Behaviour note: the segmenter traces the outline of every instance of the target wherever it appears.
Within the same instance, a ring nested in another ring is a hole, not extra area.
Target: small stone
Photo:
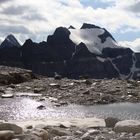
[[[60,107],[62,105],[58,103],[55,103],[54,106],[56,107]]]
[[[60,128],[52,128],[50,133],[55,135],[58,136],[66,136],[70,134],[67,132],[67,131],[59,129]]]
[[[90,136],[100,134],[100,131],[95,129],[91,129],[89,130],[88,131],[88,132]]]
[[[93,137],[88,134],[90,133],[86,133],[80,138],[83,140],[94,140],[94,138]]]
[[[41,98],[39,98],[38,101],[45,101],[45,98],[43,97]]]
[[[90,85],[92,84],[92,80],[88,79],[86,79],[85,82],[85,84]]]
[[[105,119],[106,127],[114,127],[115,125],[119,120],[118,118],[109,117]]]
[[[50,86],[54,88],[59,88],[61,86],[59,84],[55,83],[51,83]]]
[[[52,102],[54,102],[58,101],[58,99],[53,97],[49,97],[48,99]]]
[[[91,94],[90,93],[90,91],[88,90],[83,92],[82,93],[82,94],[87,95]]]
[[[15,131],[13,132],[16,134],[21,134],[23,131],[21,127],[16,125],[17,124],[7,123],[1,123],[0,126],[0,131],[7,130]]]
[[[70,83],[67,85],[71,86],[74,86],[74,82]]]
[[[74,133],[76,135],[82,135],[83,133],[83,132],[79,130]]]
[[[68,103],[64,101],[61,101],[60,104],[62,106],[68,105]]]
[[[15,88],[17,87],[13,84],[9,85],[9,87],[13,89],[14,88]]]
[[[4,131],[0,131],[0,140],[10,140],[15,137],[14,132],[12,131],[6,130]]]
[[[21,140],[44,140],[38,136],[34,134],[31,134],[25,137],[27,138],[23,139]]]
[[[46,109],[47,108],[43,105],[41,105],[36,108],[40,110]]]
[[[68,128],[68,127],[62,124],[60,124],[59,127],[62,128]]]
[[[8,93],[10,94],[2,94],[1,97],[4,98],[13,98],[14,96],[14,94],[10,93],[12,94]]]
[[[62,76],[57,74],[54,76],[54,79],[59,80],[63,79],[62,78]]]
[[[26,125],[26,129],[32,129],[34,127],[32,125],[28,125],[27,127]]]
[[[107,138],[106,138],[103,136],[96,136],[94,140],[111,140]]]
[[[35,88],[34,91],[34,93],[39,93],[43,91],[45,89],[41,88]]]
[[[57,136],[52,139],[54,140],[80,140],[78,139],[77,139],[72,136],[63,136],[59,137],[61,136]]]
[[[28,86],[24,87],[28,90],[32,89],[32,88]]]

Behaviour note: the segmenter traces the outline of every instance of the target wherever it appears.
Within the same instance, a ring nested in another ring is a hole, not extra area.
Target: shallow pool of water
[[[50,102],[46,101],[42,102],[39,102],[35,100],[28,98],[15,98],[11,99],[0,99],[0,119],[9,120],[35,120],[50,119],[73,118],[78,118],[97,117],[104,118],[109,116],[116,117],[122,119],[139,119],[140,121],[140,103],[135,104],[133,103],[120,103],[105,105],[86,106],[76,105],[70,105],[61,107],[57,107],[53,106]],[[47,109],[39,110],[37,108],[39,105],[44,105],[46,108]]]

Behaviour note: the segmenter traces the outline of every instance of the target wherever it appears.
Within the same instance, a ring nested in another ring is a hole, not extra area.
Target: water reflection
[[[46,101],[42,102],[38,102],[32,99],[28,98],[15,98],[13,99],[0,99],[0,119],[9,120],[30,120],[30,119],[34,120],[49,119],[72,118],[76,118],[93,117],[100,117],[102,118],[110,116],[114,117],[118,117],[121,119],[140,119],[140,103],[136,104],[128,103],[114,104],[106,105],[86,106],[71,105],[63,107],[54,107],[50,102]],[[47,108],[43,110],[38,110],[37,107],[42,104]]]

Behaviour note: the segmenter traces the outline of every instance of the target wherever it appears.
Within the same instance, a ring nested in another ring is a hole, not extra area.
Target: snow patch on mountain
[[[115,48],[121,47],[110,37],[107,37],[105,42],[103,43],[102,44],[100,37],[99,39],[99,35],[101,35],[105,33],[105,30],[101,28],[92,28],[88,29],[69,29],[70,33],[71,33],[70,35],[70,39],[77,45],[79,45],[81,42],[85,44],[90,52],[96,54],[101,55],[102,53],[103,48],[108,48],[106,47]]]
[[[140,70],[140,69],[136,67],[136,60],[137,62],[135,55],[135,53],[133,53],[132,57],[133,55],[133,64],[131,68],[130,69],[130,70],[132,74],[130,78],[131,79],[132,79],[135,72],[139,72]]]
[[[96,58],[101,62],[105,62],[106,60],[107,59],[97,56]]]

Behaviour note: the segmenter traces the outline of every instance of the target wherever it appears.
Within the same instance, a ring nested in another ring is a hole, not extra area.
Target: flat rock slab
[[[18,97],[42,97],[42,94],[40,94],[29,92],[17,92],[14,94]]]
[[[124,132],[136,134],[134,133],[140,133],[140,121],[134,120],[123,120],[125,121],[120,121],[117,123],[116,124],[114,128],[115,133],[116,132],[121,132],[119,133]]]
[[[51,126],[58,126],[62,125],[66,127],[76,126],[77,127],[82,128],[86,128],[101,127],[105,127],[105,123],[104,119],[90,118],[79,118],[75,119],[59,119],[61,120],[57,119],[49,119],[42,121],[29,121],[25,122],[27,121],[23,122],[13,122],[20,126],[24,128],[28,125],[32,125],[34,127],[38,125],[42,125],[41,124],[48,126],[48,125]]]
[[[2,94],[1,97],[4,98],[13,98],[14,96],[14,94]]]

